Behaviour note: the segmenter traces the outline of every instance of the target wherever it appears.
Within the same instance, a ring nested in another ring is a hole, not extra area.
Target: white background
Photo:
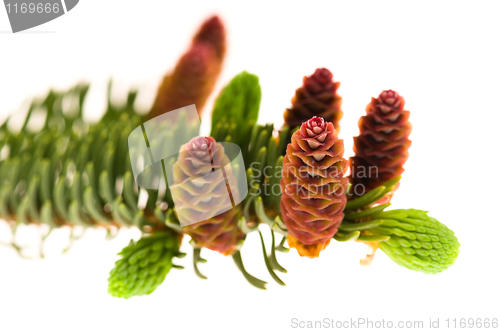
[[[86,105],[88,119],[97,119],[103,110],[106,81],[111,76],[122,86],[116,95],[133,85],[142,88],[140,103],[146,109],[151,102],[158,82],[186,49],[201,21],[215,12],[221,15],[228,29],[229,52],[217,91],[242,69],[259,75],[263,92],[260,121],[282,124],[282,114],[305,75],[310,75],[318,67],[328,67],[342,84],[338,92],[343,98],[342,136],[345,140],[346,157],[352,155],[352,137],[358,133],[357,120],[363,114],[367,103],[384,89],[393,88],[405,97],[413,126],[412,145],[401,186],[392,202],[394,207],[424,209],[454,230],[462,245],[456,265],[440,275],[430,276],[400,268],[380,251],[369,269],[357,264],[367,249],[361,243],[331,243],[318,259],[300,258],[296,252],[277,255],[289,272],[284,277],[286,288],[273,283],[265,268],[257,235],[250,235],[242,253],[249,272],[269,281],[269,290],[261,291],[249,286],[229,258],[210,251],[203,254],[210,262],[200,267],[210,280],[197,279],[191,267],[191,254],[176,263],[186,265],[185,271],[174,270],[152,296],[123,300],[107,295],[107,277],[121,248],[140,235],[137,230],[124,230],[114,241],[106,242],[103,230],[91,230],[65,256],[59,253],[67,243],[68,230],[58,230],[48,238],[46,260],[24,261],[11,249],[0,247],[0,331],[292,331],[291,319],[308,320],[366,318],[377,320],[407,321],[439,319],[444,330],[446,318],[500,318],[498,251],[499,218],[498,139],[500,88],[499,8],[496,2],[347,2],[211,1],[81,1],[71,12],[54,21],[19,34],[11,34],[6,12],[0,7],[0,120],[17,111],[27,97],[45,94],[49,87],[65,88],[83,79],[92,83],[91,94]],[[35,241],[36,227],[21,228],[19,240],[24,243]],[[0,221],[0,239],[9,240],[6,225]]]

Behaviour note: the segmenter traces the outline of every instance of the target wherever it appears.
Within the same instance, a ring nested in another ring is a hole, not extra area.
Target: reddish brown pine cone
[[[288,241],[290,246],[296,248],[300,256],[312,257],[318,257],[320,252],[328,245],[331,239],[335,234],[344,216],[343,212],[346,202],[346,193],[348,179],[343,177],[347,167],[347,161],[343,158],[344,148],[343,140],[338,139],[338,134],[331,122],[325,122],[321,117],[314,117],[308,121],[303,123],[300,129],[292,135],[292,141],[287,148],[286,155],[283,160],[283,167],[281,183],[281,214],[289,232]]]
[[[220,19],[216,16],[206,20],[193,39],[191,47],[180,59],[172,73],[165,76],[158,90],[154,104],[149,117],[153,118],[164,113],[186,106],[194,104],[200,116],[206,101],[214,87],[217,78],[221,70],[226,48],[225,29]]]
[[[203,247],[220,252],[226,255],[233,254],[240,240],[244,238],[244,235],[237,225],[241,209],[237,206],[233,208],[231,198],[227,192],[231,192],[234,201],[238,200],[238,193],[230,190],[229,187],[236,188],[235,178],[229,165],[229,160],[222,145],[210,137],[196,137],[182,147],[177,161],[173,166],[174,185],[169,188],[175,198],[175,211],[180,220],[192,224],[182,227],[183,231],[192,237],[197,247]],[[223,165],[225,172],[220,171]]]
[[[403,166],[408,158],[408,152],[411,142],[408,138],[411,132],[411,125],[408,119],[411,112],[404,110],[405,100],[397,92],[390,90],[385,90],[376,98],[372,98],[366,109],[367,115],[359,119],[360,136],[354,138],[354,148],[355,156],[350,159],[352,191],[356,195],[360,195],[381,185],[385,182],[401,175],[404,170]]]
[[[341,83],[333,81],[333,75],[327,68],[318,68],[311,76],[303,78],[303,86],[296,90],[295,96],[292,99],[292,107],[286,110],[284,114],[285,124],[292,129],[300,125],[314,116],[322,117],[325,121],[334,123],[333,124],[338,133],[340,129],[339,123],[342,117],[341,104],[342,98],[336,92]]]

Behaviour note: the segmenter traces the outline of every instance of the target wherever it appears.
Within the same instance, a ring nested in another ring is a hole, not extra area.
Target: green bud
[[[118,254],[123,257],[115,263],[115,268],[111,270],[108,282],[108,291],[112,296],[124,298],[150,294],[162,283],[172,266],[172,259],[179,250],[180,243],[178,235],[168,232],[159,232],[151,236],[140,239],[137,243],[132,242]]]
[[[394,210],[380,213],[374,218],[385,220],[381,225],[370,230],[374,235],[388,235],[391,237],[386,241],[380,243],[380,249],[386,253],[393,261],[400,265],[409,269],[429,274],[435,274],[444,271],[454,263],[458,256],[460,245],[457,238],[451,230],[434,218],[428,216],[427,212],[414,209],[408,209],[404,210]]]

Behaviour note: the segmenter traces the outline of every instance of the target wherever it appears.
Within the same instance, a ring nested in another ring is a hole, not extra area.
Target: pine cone
[[[153,118],[164,113],[183,107],[194,104],[200,116],[205,103],[207,99],[214,87],[217,78],[222,68],[222,64],[226,50],[225,31],[224,27],[218,17],[214,16],[205,22],[193,39],[192,44],[188,52],[181,57],[173,72],[165,76],[158,90],[156,98],[152,109],[150,113],[150,118]]]
[[[318,117],[314,117],[308,121],[303,123],[300,129],[292,135],[292,143],[288,145],[286,155],[283,160],[283,168],[281,182],[281,210],[283,219],[289,231],[288,243],[291,247],[295,247],[301,256],[318,257],[320,252],[328,245],[331,239],[335,234],[344,216],[343,212],[346,202],[346,191],[348,179],[343,177],[347,167],[347,162],[343,157],[344,149],[343,140],[339,139],[333,124]]]
[[[285,124],[292,128],[299,126],[304,122],[315,116],[321,117],[328,122],[332,122],[337,132],[340,131],[339,123],[342,117],[341,104],[342,98],[335,93],[341,83],[333,81],[333,75],[327,68],[319,68],[309,77],[304,77],[303,82],[303,86],[296,90],[295,96],[292,99],[292,108],[286,110],[284,114]]]
[[[229,189],[236,188],[236,179],[229,166],[229,160],[222,145],[215,142],[212,137],[196,137],[182,147],[177,161],[173,166],[174,185],[171,186],[172,195],[176,197],[176,205],[175,210],[180,220],[184,220],[191,224],[182,227],[183,231],[192,237],[198,247],[205,247],[228,255],[233,253],[239,242],[244,236],[237,224],[240,213],[240,205],[233,208],[232,201],[238,201],[238,193]],[[205,216],[215,216],[210,218],[205,220]],[[225,173],[220,171],[222,165]],[[232,196],[227,196],[229,191]]]
[[[366,109],[367,115],[359,119],[360,136],[354,138],[354,148],[355,156],[350,159],[351,175],[351,181],[354,194],[361,195],[402,174],[404,170],[403,166],[408,158],[408,152],[411,142],[408,138],[411,132],[411,125],[408,119],[411,112],[404,110],[405,100],[396,91],[386,90],[381,93],[378,98],[372,98]]]

